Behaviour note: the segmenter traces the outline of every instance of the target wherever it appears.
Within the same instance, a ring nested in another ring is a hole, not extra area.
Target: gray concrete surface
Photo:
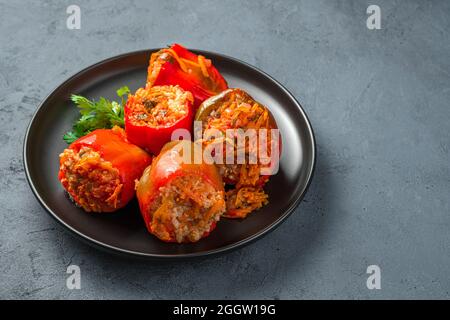
[[[176,2],[120,1],[1,1],[0,7],[0,298],[141,298],[145,299],[164,298],[329,298],[333,299],[390,298],[450,298],[450,217],[449,213],[450,161],[450,1],[195,1]],[[162,264],[118,258],[91,248],[69,235],[41,209],[27,185],[22,162],[22,145],[25,129],[39,102],[58,84],[77,71],[102,59],[132,50],[162,46],[177,41],[191,47],[221,52],[248,62],[264,70],[280,81],[301,101],[310,117],[317,136],[318,156],[316,175],[305,201],[279,229],[254,244],[229,254],[204,260]],[[82,8],[81,30],[67,30],[66,25],[66,7],[73,2]],[[83,289],[70,291],[66,287],[66,267],[71,264],[80,265]],[[382,15],[382,30],[366,29],[366,9],[369,4],[379,4]],[[382,290],[368,290],[366,268],[372,264],[380,265]]]

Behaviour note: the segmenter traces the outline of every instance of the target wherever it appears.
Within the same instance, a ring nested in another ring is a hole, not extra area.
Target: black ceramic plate
[[[58,155],[67,147],[62,137],[78,116],[78,110],[69,100],[70,94],[75,93],[96,99],[102,96],[115,99],[115,90],[124,85],[128,85],[132,91],[144,85],[150,53],[159,49],[128,53],[105,60],[87,68],[68,79],[51,93],[38,108],[29,125],[24,141],[24,161],[27,178],[36,197],[46,210],[60,223],[75,234],[93,244],[112,251],[152,258],[182,258],[207,255],[222,252],[242,246],[260,237],[273,229],[286,219],[300,202],[306,191],[312,177],[315,161],[315,143],[312,128],[302,107],[288,91],[268,75],[241,61],[219,54],[203,51],[193,51],[212,59],[214,64],[226,79],[230,87],[238,87],[244,89],[257,100],[269,108],[277,121],[283,141],[283,146],[279,173],[271,178],[266,187],[270,200],[269,204],[241,221],[237,220],[222,219],[210,236],[193,244],[170,244],[162,242],[147,232],[139,212],[137,201],[133,200],[127,207],[115,213],[97,214],[87,213],[75,206],[66,196],[57,178],[59,163]]]

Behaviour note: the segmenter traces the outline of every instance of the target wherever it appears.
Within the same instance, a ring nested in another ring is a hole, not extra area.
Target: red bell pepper
[[[165,143],[169,142],[173,131],[177,129],[185,129],[191,132],[194,113],[192,105],[193,99],[192,94],[184,90],[178,86],[156,86],[149,88],[142,88],[137,90],[135,95],[129,95],[127,102],[124,109],[125,117],[125,128],[127,135],[129,141],[141,147],[154,154],[158,154]]]
[[[187,161],[182,155],[184,151],[189,153],[188,159],[194,159],[194,153],[202,151],[194,149],[194,145],[191,141],[183,140],[181,141],[173,141],[165,145],[158,156],[153,160],[152,165],[145,170],[140,180],[136,185],[136,192],[140,207],[141,212],[147,228],[149,232],[154,234],[164,241],[171,242],[176,242],[175,229],[177,228],[169,222],[162,226],[160,224],[165,223],[158,219],[154,219],[155,206],[156,200],[161,196],[161,190],[172,182],[175,178],[182,177],[199,177],[203,183],[210,185],[215,190],[221,194],[221,199],[214,204],[213,208],[218,209],[222,208],[220,215],[225,211],[224,192],[224,188],[222,180],[215,165],[205,163],[197,164],[192,161]],[[212,221],[208,229],[204,231],[200,238],[206,237],[216,226],[216,221]],[[196,191],[186,189],[181,191],[190,194]],[[156,232],[163,227],[164,232]]]
[[[86,147],[94,151],[100,155],[102,161],[109,162],[112,166],[113,171],[117,169],[121,185],[122,184],[115,208],[108,208],[112,210],[100,210],[103,211],[114,211],[126,205],[135,196],[135,180],[139,178],[144,170],[151,162],[151,156],[141,149],[127,141],[124,130],[118,127],[111,129],[99,129],[95,130],[89,134],[80,138],[71,144],[68,149],[78,154],[82,148]],[[76,203],[83,206],[88,211],[96,211],[82,205],[79,198],[85,195],[79,194],[80,187],[87,192],[89,192],[89,186],[86,190],[86,185],[82,185],[75,189],[70,187],[70,182],[65,163],[67,158],[66,151],[61,155],[60,162],[61,165],[58,177],[65,188]],[[89,183],[104,182],[105,177],[93,175],[92,171],[89,166],[83,179],[99,179],[96,181],[90,180]],[[81,166],[87,161],[83,160],[76,163],[75,166]],[[70,152],[67,154],[74,154]]]
[[[212,64],[211,60],[207,59],[201,55],[197,55],[191,52],[179,44],[175,44],[168,48],[165,48],[151,55],[148,71],[147,86],[166,85],[178,85],[187,91],[190,91],[194,97],[194,106],[197,107],[206,99],[228,88],[226,81],[216,68]]]

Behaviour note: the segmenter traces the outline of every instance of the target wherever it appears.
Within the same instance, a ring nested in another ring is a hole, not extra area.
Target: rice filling
[[[118,169],[114,168],[111,163],[102,159],[99,153],[88,147],[83,147],[77,152],[71,149],[67,149],[60,155],[61,165],[60,169],[64,174],[61,180],[63,186],[75,202],[87,212],[107,212],[114,211],[120,204],[120,195],[123,185],[121,182]]]
[[[219,172],[226,183],[233,185],[233,189],[226,193],[227,205],[227,214],[224,216],[235,218],[244,218],[252,211],[260,208],[268,203],[268,197],[262,187],[269,177],[260,175],[261,169],[269,165],[263,165],[267,159],[262,159],[258,152],[257,145],[255,150],[249,143],[245,143],[245,156],[247,160],[250,154],[258,157],[256,164],[244,163],[246,164],[236,164],[238,150],[236,137],[233,142],[235,164],[226,163],[225,158],[222,164],[217,164]],[[268,109],[254,100],[246,93],[239,89],[234,89],[225,95],[226,99],[221,100],[215,109],[210,112],[202,125],[204,131],[213,128],[219,130],[225,135],[227,129],[252,129],[256,130],[263,129],[271,129],[270,117]],[[212,140],[205,140],[202,142],[206,145],[220,141],[223,137]],[[268,153],[271,154],[271,138],[269,134],[267,138]],[[225,143],[223,153],[225,156],[227,146]]]
[[[187,242],[193,242],[197,241],[210,231],[212,226],[217,222],[225,211],[225,204],[223,191],[216,191],[214,187],[202,180],[199,176],[191,175],[174,178],[167,186],[160,187],[159,191],[159,195],[150,209],[151,221],[150,227],[157,236],[164,240],[168,240],[173,236],[178,243]]]
[[[188,114],[189,110],[187,102],[193,100],[191,93],[183,90],[178,86],[156,86],[151,88],[139,88],[134,95],[134,102],[129,107],[131,111],[129,116],[131,121],[136,125],[156,127],[163,127],[172,125]]]

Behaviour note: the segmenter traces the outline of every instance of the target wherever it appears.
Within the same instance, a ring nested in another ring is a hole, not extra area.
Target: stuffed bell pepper
[[[227,83],[217,69],[213,66],[211,61],[203,56],[194,54],[179,44],[175,44],[168,48],[165,48],[151,55],[148,71],[147,86],[149,87],[161,85],[178,85],[185,90],[191,92],[195,98],[194,105],[196,108],[206,99],[227,89]]]
[[[177,129],[185,129],[191,131],[194,112],[192,107],[193,99],[192,94],[184,90],[178,86],[155,86],[153,87],[141,88],[136,91],[135,95],[129,95],[124,111],[125,113],[125,128],[128,140],[132,143],[156,155],[161,149],[165,143],[169,142],[173,131]]]
[[[166,144],[159,155],[145,171],[136,186],[137,197],[142,215],[148,231],[160,239],[167,242],[195,242],[206,236],[214,229],[217,222],[225,210],[224,189],[221,177],[213,164],[207,164],[203,162],[198,164],[193,160],[197,156],[201,156],[201,151],[197,150],[191,141],[183,140],[179,141],[173,141]]]
[[[144,170],[151,163],[151,157],[143,150],[127,141],[124,130],[118,127],[111,129],[98,129],[85,136],[78,139],[60,154],[60,168],[58,178],[65,189],[76,204],[88,212],[111,212],[123,207],[134,197],[135,180],[139,178]]]
[[[217,130],[227,137],[224,141],[222,150],[223,160],[217,165],[224,182],[232,186],[227,193],[227,211],[225,216],[233,218],[244,218],[252,211],[261,207],[268,202],[268,198],[262,187],[269,180],[270,174],[263,174],[264,170],[274,166],[278,160],[272,149],[275,144],[277,152],[281,148],[281,140],[272,140],[271,129],[277,128],[274,118],[266,107],[256,101],[247,93],[241,89],[229,89],[208,99],[201,104],[194,119],[202,123],[202,139],[205,146],[210,144],[217,143],[217,139],[208,139],[206,132],[211,129]],[[259,137],[259,129],[266,129],[266,153],[259,152],[260,144],[245,143],[239,147],[237,140],[238,135],[236,129],[240,129],[244,132],[249,129],[254,129],[255,135]],[[225,156],[231,145],[234,161],[231,163],[226,161]],[[238,150],[242,152],[247,160],[244,164],[237,161]],[[229,128],[234,135],[230,138],[227,134]],[[255,160],[252,164],[249,160],[251,155]]]

